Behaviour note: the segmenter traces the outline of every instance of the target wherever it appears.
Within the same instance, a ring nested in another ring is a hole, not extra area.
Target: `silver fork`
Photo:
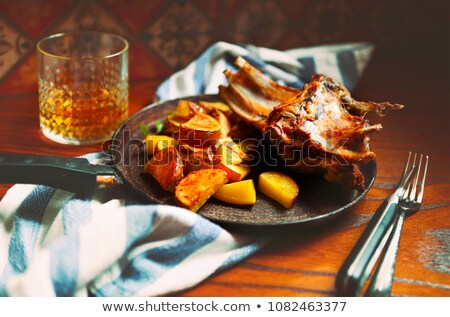
[[[345,260],[338,273],[336,279],[336,290],[340,296],[359,296],[367,279],[372,271],[392,231],[392,226],[395,220],[397,213],[397,209],[399,202],[404,195],[413,179],[416,168],[414,163],[410,168],[411,155],[410,151],[399,183],[394,193],[386,198],[373,215],[371,219],[350,253]]]
[[[421,154],[414,181],[408,185],[407,189],[400,200],[397,211],[397,216],[394,222],[392,231],[389,238],[385,251],[381,259],[378,267],[364,296],[390,296],[393,280],[396,261],[399,245],[400,238],[405,217],[407,213],[412,213],[418,211],[420,208],[423,196],[429,157],[425,156],[425,162],[422,174],[421,181],[419,182],[423,156]],[[413,166],[415,166],[416,158],[415,154],[414,159]]]

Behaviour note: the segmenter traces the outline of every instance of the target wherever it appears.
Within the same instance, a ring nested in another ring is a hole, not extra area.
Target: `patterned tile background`
[[[41,37],[66,30],[99,30],[121,34],[130,41],[130,81],[161,80],[193,59],[211,44],[219,40],[241,43],[247,43],[279,49],[353,41],[371,41],[378,45],[378,53],[387,57],[413,55],[426,57],[432,54],[448,55],[446,47],[449,43],[449,1],[363,0],[144,0],[0,0],[0,94],[36,92],[36,65],[35,44]]]

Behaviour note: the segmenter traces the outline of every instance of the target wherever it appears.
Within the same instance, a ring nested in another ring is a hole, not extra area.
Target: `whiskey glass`
[[[37,45],[39,96],[39,120],[41,130],[46,137],[58,143],[79,145],[99,143],[109,138],[117,128],[128,116],[128,43],[125,39],[118,35],[87,31],[55,34],[40,40]]]

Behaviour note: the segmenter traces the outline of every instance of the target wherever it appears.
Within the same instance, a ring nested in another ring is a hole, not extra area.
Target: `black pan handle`
[[[10,154],[0,153],[0,183],[13,183],[40,184],[82,194],[90,194],[95,190],[97,175],[115,175],[114,169],[110,166],[90,164],[88,160],[84,158],[70,158],[50,156],[46,156],[22,154]]]

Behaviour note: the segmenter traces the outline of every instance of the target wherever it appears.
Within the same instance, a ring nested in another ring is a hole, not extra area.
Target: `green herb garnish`
[[[162,131],[164,126],[164,125],[161,121],[157,120],[155,123],[156,133],[158,133]]]
[[[144,136],[145,137],[150,134],[150,133],[147,127],[144,123],[141,122],[139,125],[139,127],[141,131]]]
[[[169,111],[168,116],[174,116],[177,114],[174,112],[170,112]]]

